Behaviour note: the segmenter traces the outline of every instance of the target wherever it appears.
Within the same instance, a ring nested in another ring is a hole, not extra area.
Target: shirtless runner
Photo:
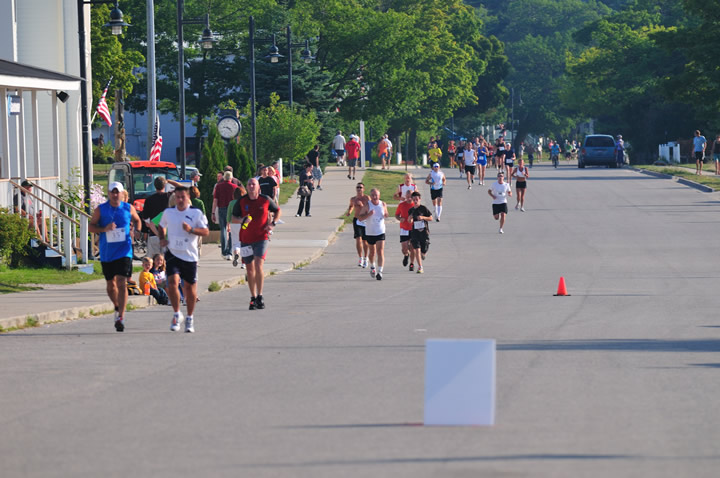
[[[353,224],[354,238],[356,242],[356,247],[358,255],[358,267],[366,268],[368,264],[368,254],[369,246],[365,238],[365,222],[359,220],[358,217],[367,211],[367,206],[370,200],[369,196],[364,193],[364,184],[361,182],[356,184],[356,195],[351,197],[346,215],[347,217],[353,211]]]

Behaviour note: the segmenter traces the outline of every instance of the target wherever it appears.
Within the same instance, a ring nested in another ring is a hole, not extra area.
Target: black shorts
[[[354,236],[352,237],[356,238],[354,239],[361,238],[365,241],[365,226],[357,224],[358,220],[357,218],[353,218],[353,226]]]
[[[128,257],[125,257],[109,262],[101,262],[102,272],[107,282],[113,280],[115,276],[122,276],[128,278],[132,277],[132,258]]]
[[[431,200],[434,200],[438,198],[442,198],[443,196],[443,188],[439,188],[441,189],[431,189]]]
[[[466,173],[469,173],[473,175],[475,174],[475,165],[469,165],[465,164],[464,169]]]
[[[343,149],[336,149],[335,151],[337,155],[337,156],[341,157],[345,155],[345,150]]]
[[[507,203],[503,203],[501,204],[492,204],[493,215],[498,215],[501,213],[507,213],[508,211],[507,207]]]
[[[381,235],[369,236],[365,235],[365,240],[367,241],[369,245],[373,245],[380,241],[384,241],[385,239],[385,234],[379,234]]]
[[[420,231],[416,230],[411,231],[410,242],[413,249],[420,249],[423,254],[427,253],[430,243],[429,238],[429,234],[426,229]]]
[[[169,250],[165,252],[166,270],[166,276],[169,277],[172,275],[178,274],[183,281],[190,284],[195,284],[197,281],[197,262],[191,262],[185,261],[176,257]]]
[[[704,159],[704,153],[701,151],[695,151],[694,153],[696,161],[701,161],[701,163]]]
[[[525,180],[516,180],[516,189],[526,189],[527,187],[527,181]]]
[[[410,240],[410,234],[406,235],[400,235],[400,243],[406,242]]]

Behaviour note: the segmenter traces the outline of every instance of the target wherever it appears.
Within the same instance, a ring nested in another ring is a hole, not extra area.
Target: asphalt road
[[[115,333],[108,317],[64,323],[0,336],[0,474],[4,476],[249,476],[366,477],[589,476],[716,477],[720,468],[720,319],[714,246],[720,197],[626,170],[551,168],[545,165],[532,169],[525,213],[511,211],[503,235],[498,235],[485,186],[468,189],[450,170],[442,223],[431,225],[432,246],[422,276],[402,269],[396,225],[390,225],[384,281],[372,280],[367,271],[358,268],[349,227],[318,261],[304,268],[266,280],[266,311],[247,311],[247,289],[221,291],[201,301],[196,312],[196,334],[170,333],[168,307],[157,307],[128,313],[126,333]],[[422,427],[424,343],[427,338],[493,338],[497,340],[497,415],[494,427]],[[553,297],[560,276],[565,277],[571,297]]]

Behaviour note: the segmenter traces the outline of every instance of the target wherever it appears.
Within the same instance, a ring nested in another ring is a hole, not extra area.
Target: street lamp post
[[[276,41],[276,36],[274,33],[270,38],[262,39],[255,38],[255,29],[254,16],[249,16],[249,42],[251,110],[251,143],[252,155],[255,166],[257,167],[257,148],[256,125],[256,101],[255,78],[255,43],[272,43],[269,54],[265,56],[272,63],[276,63],[284,56],[279,53]],[[289,96],[289,105],[292,110],[293,104],[292,54],[292,48],[297,47],[304,47],[301,58],[307,63],[311,62],[314,58],[309,48],[309,39],[302,43],[291,43],[291,28],[289,24],[286,29],[288,68]]]
[[[122,34],[122,28],[130,25],[123,21],[123,12],[119,9],[117,0],[77,0],[79,41],[80,70],[81,84],[81,110],[82,140],[83,175],[84,197],[86,204],[86,210],[90,213],[89,197],[90,199],[90,187],[92,179],[92,159],[90,143],[90,119],[88,101],[88,85],[86,57],[86,45],[85,14],[84,5],[107,4],[115,4],[110,16],[110,21],[103,26],[110,27],[113,35],[118,35]]]
[[[183,19],[184,0],[177,0],[177,21],[178,43],[178,68],[180,131],[180,160],[181,168],[180,175],[181,179],[185,179],[186,159],[185,128],[185,108],[184,85],[184,48],[183,25],[188,24],[204,24],[205,28],[202,35],[201,43],[203,49],[208,50],[212,48],[213,36],[209,26],[209,13],[203,17],[191,19]]]

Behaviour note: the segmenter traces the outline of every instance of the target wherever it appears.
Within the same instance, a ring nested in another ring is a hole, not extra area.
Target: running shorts
[[[443,196],[443,188],[439,188],[441,189],[432,189],[430,190],[431,194],[431,200],[434,200],[438,198],[442,198]]]
[[[125,257],[109,262],[101,262],[102,272],[107,282],[113,280],[115,276],[122,276],[128,278],[132,277],[132,258],[128,257]]]
[[[188,262],[176,257],[169,250],[165,252],[166,270],[166,276],[169,277],[172,275],[179,275],[182,280],[190,284],[195,284],[197,281],[197,262]]]
[[[365,235],[365,240],[367,241],[369,245],[373,245],[380,241],[384,241],[385,239],[385,234],[379,234],[381,235],[369,236]]]
[[[501,213],[507,213],[508,211],[507,207],[507,203],[503,203],[501,204],[492,204],[493,215],[498,215]]]

